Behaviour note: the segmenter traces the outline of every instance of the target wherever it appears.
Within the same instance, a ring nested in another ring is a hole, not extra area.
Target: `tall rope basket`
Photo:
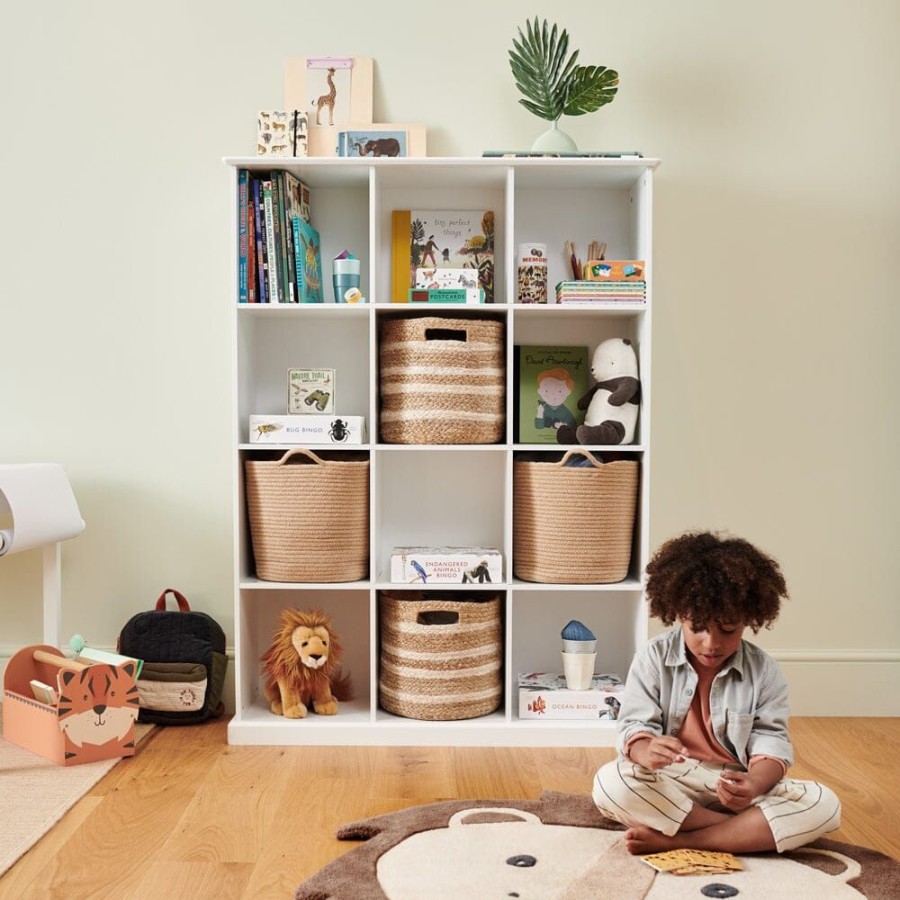
[[[346,582],[367,579],[369,564],[369,458],[356,459],[350,454],[342,454],[340,459],[324,459],[304,448],[294,448],[275,461],[247,459],[245,463],[245,483],[250,530],[257,575],[261,580],[287,582]]]
[[[588,451],[572,448],[557,462],[513,461],[513,571],[516,576],[527,581],[545,583],[614,583],[627,577],[631,559],[640,465],[636,460],[599,461]],[[576,454],[580,454],[592,464],[588,467],[565,465]]]

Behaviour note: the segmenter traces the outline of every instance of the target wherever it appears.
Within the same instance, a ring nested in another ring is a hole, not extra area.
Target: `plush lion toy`
[[[290,718],[304,718],[310,705],[318,715],[333,715],[337,713],[337,700],[351,700],[353,695],[350,677],[339,672],[342,648],[327,616],[319,611],[305,611],[289,608],[282,611],[280,624],[270,648],[262,657],[262,673],[266,678],[264,692],[273,713]]]

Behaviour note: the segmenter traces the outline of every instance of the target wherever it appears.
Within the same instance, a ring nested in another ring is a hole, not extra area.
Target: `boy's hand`
[[[716,793],[722,805],[730,810],[739,811],[747,808],[760,793],[750,773],[726,770],[721,773],[716,785]]]
[[[631,759],[645,768],[653,770],[664,768],[674,762],[683,762],[687,751],[680,740],[674,736],[663,735],[639,740],[632,744],[628,752]]]

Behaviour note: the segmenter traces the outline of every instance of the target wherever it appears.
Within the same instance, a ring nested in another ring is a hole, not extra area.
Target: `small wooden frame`
[[[353,122],[371,122],[373,113],[373,59],[366,57],[324,57],[287,58],[285,65],[284,108],[306,110],[310,118],[310,126],[334,126]]]
[[[380,123],[367,124],[351,123],[338,129],[336,151],[336,155],[343,157],[426,157],[426,130],[423,124],[402,124]]]

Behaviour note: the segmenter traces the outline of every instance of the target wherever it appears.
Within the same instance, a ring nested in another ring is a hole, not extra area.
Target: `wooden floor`
[[[55,828],[0,879],[0,898],[164,898],[168,900],[215,898],[290,898],[299,882],[354,845],[337,842],[332,835],[341,823],[441,799],[536,799],[544,789],[588,793],[595,768],[612,757],[612,749],[401,748],[275,748],[227,746],[224,721],[196,727],[157,729],[133,759],[123,761],[65,816]],[[791,723],[797,761],[791,775],[820,780],[834,788],[843,801],[843,825],[831,838],[866,845],[900,859],[900,762],[900,719],[795,719]]]

